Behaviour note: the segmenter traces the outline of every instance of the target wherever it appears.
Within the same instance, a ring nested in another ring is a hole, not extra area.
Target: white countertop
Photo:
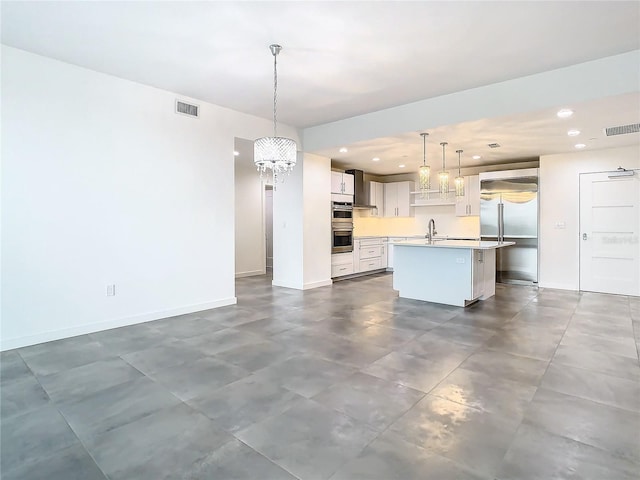
[[[425,235],[414,234],[416,235],[364,235],[360,236],[356,235],[352,238],[359,240],[359,239],[382,238],[395,238],[418,239],[424,239]],[[445,240],[466,240],[473,241],[472,237],[450,236],[435,236],[434,239]]]
[[[504,242],[500,243],[491,241],[450,240],[437,240],[437,239],[430,243],[425,239],[421,239],[417,240],[409,240],[397,242],[393,242],[393,246],[407,246],[418,247],[441,248],[450,248],[473,249],[485,250],[505,247],[516,244],[513,242]]]

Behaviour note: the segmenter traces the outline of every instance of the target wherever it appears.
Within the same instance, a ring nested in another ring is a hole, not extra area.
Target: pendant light
[[[463,150],[456,150],[456,153],[458,153],[458,176],[454,179],[455,191],[456,197],[463,197],[465,193],[464,192],[464,177],[462,177],[460,172],[461,158],[461,153],[463,153]]]
[[[276,118],[277,108],[277,57],[282,48],[280,45],[274,44],[269,47],[274,58],[274,84],[273,107],[273,136],[260,138],[254,141],[254,163],[260,173],[261,179],[266,174],[270,177],[275,190],[279,177],[284,173],[290,173],[296,164],[297,146],[293,139],[277,136],[277,122]],[[269,177],[266,182],[269,183]]]
[[[446,171],[445,162],[445,148],[448,143],[446,142],[441,142],[440,144],[443,150],[443,166],[442,171],[438,174],[439,180],[439,191],[441,198],[447,198],[449,191],[449,172]]]
[[[426,137],[430,134],[426,133],[419,134],[423,137],[423,165],[419,169],[419,188],[421,192],[421,196],[424,198],[428,196],[428,192],[430,188],[430,166],[426,164]]]

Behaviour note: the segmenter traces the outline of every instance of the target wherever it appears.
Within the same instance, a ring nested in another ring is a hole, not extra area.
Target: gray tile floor
[[[1,471],[3,479],[280,479],[599,479],[637,479],[640,473],[640,302],[638,298],[498,285],[496,297],[465,309],[399,299],[391,287],[392,275],[382,274],[349,280],[306,292],[272,287],[266,276],[237,280],[238,305],[48,343],[1,353]]]

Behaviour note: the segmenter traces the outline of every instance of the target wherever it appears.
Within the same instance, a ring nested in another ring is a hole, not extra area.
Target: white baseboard
[[[235,274],[235,278],[249,277],[250,276],[264,275],[266,274],[266,270],[255,270],[253,271],[238,272]]]
[[[579,288],[577,286],[568,284],[554,283],[553,282],[549,283],[544,283],[540,282],[538,285],[539,288],[553,289],[566,290],[575,291],[579,291]]]
[[[333,281],[330,279],[326,280],[314,282],[303,284],[303,290],[313,289],[316,288],[325,286],[329,286],[333,284]]]
[[[273,286],[285,288],[289,288],[294,289],[301,290],[305,289],[303,284],[294,284],[282,282],[278,280],[274,279],[273,279],[271,283],[272,285]]]
[[[301,284],[295,283],[297,284],[284,283],[277,280],[272,280],[272,286],[295,289],[298,290],[307,290],[320,287],[332,285],[333,281],[330,279],[326,280]]]
[[[56,340],[112,329],[185,314],[193,313],[205,310],[236,304],[238,299],[235,297],[228,298],[205,303],[186,306],[167,310],[120,318],[94,323],[86,324],[64,329],[44,332],[26,336],[6,339],[0,339],[0,351],[10,350],[46,342]]]

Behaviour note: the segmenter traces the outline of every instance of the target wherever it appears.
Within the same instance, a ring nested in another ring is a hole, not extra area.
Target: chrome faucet
[[[430,219],[428,225],[428,232],[425,236],[430,244],[433,241],[434,237],[437,233],[435,229],[435,223],[434,219]]]

